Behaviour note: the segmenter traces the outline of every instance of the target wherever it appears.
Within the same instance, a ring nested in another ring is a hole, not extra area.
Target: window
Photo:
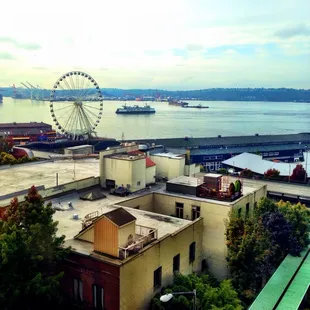
[[[248,202],[246,205],[246,218],[249,214],[249,209],[250,205]]]
[[[83,285],[82,281],[76,278],[74,278],[73,281],[73,292],[74,300],[79,302],[83,301]]]
[[[161,286],[162,274],[162,267],[160,267],[154,271],[154,288],[160,287]]]
[[[184,214],[184,207],[183,203],[180,203],[176,202],[176,217],[181,218],[183,218]]]
[[[179,272],[180,270],[180,254],[179,254],[174,257],[173,258],[173,272]]]
[[[104,310],[104,289],[101,287],[97,285],[93,285],[93,305],[94,309]]]
[[[254,211],[257,207],[257,201],[255,201],[254,204]]]
[[[190,244],[189,251],[189,261],[190,263],[194,262],[195,258],[195,255],[196,243],[194,242]]]
[[[240,208],[238,208],[238,217],[241,217],[241,213],[242,209]]]
[[[139,180],[137,183],[137,186],[140,186],[141,182]]]
[[[192,206],[192,220],[194,220],[200,217],[200,207],[198,206]]]

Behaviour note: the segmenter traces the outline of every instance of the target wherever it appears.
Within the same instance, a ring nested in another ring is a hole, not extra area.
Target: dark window
[[[240,208],[238,208],[238,217],[242,217],[241,216],[242,209]]]
[[[184,207],[183,203],[178,203],[177,201],[176,206],[176,216],[179,218],[183,218],[184,216]]]
[[[74,300],[79,302],[83,301],[83,285],[82,281],[76,278],[74,278],[73,281],[73,292]]]
[[[180,270],[180,254],[179,254],[174,257],[173,258],[173,272],[179,272]]]
[[[154,271],[154,288],[159,287],[161,286],[162,274],[162,267],[160,267]]]
[[[93,304],[94,309],[104,310],[104,289],[101,287],[97,285],[93,285]]]
[[[198,206],[192,206],[192,220],[194,220],[200,217],[200,207]]]
[[[189,262],[192,263],[195,259],[195,257],[196,243],[194,242],[190,244],[189,251]]]
[[[248,202],[246,205],[246,216],[250,215],[249,214],[249,209],[250,205]]]

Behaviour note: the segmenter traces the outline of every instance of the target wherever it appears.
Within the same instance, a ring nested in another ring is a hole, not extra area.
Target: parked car
[[[118,187],[114,189],[112,189],[110,190],[110,194],[118,196],[122,196],[122,197],[130,195],[132,193],[125,187]]]

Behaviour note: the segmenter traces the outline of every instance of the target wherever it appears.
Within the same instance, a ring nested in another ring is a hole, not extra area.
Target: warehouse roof
[[[153,139],[136,140],[140,143],[149,143],[162,144],[168,147],[179,147],[188,148],[198,146],[215,146],[226,145],[224,146],[233,145],[243,145],[274,144],[297,143],[301,142],[310,143],[310,133],[301,133],[297,134],[275,135],[264,135],[242,136],[222,136],[214,137],[194,138],[190,137],[180,138]]]
[[[307,161],[307,168],[304,162],[294,163],[286,163],[274,162],[267,160],[262,159],[262,156],[248,153],[243,153],[233,157],[222,162],[223,164],[241,169],[249,169],[255,173],[263,175],[267,170],[271,169],[275,169],[279,171],[281,176],[288,176],[292,174],[293,170],[297,164],[302,164],[307,171],[308,176],[310,173],[310,163]],[[307,153],[304,153],[304,158],[307,158]]]
[[[50,127],[50,128],[53,127],[49,124],[41,122],[36,122],[22,123],[18,123],[15,122],[11,123],[1,123],[0,125],[0,129],[15,128],[33,128]]]
[[[173,159],[180,159],[184,158],[184,154],[167,153],[155,153],[157,154],[152,154],[152,156],[167,157]]]

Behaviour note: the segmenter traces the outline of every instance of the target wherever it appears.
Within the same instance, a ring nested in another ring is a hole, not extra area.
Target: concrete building
[[[167,215],[194,221],[197,218],[202,217],[204,226],[203,235],[203,258],[204,262],[212,273],[219,279],[227,278],[229,274],[226,261],[227,251],[225,233],[225,220],[227,220],[229,212],[233,209],[238,210],[240,215],[245,215],[251,213],[255,205],[261,198],[266,196],[267,192],[266,185],[253,185],[250,187],[242,186],[242,195],[233,199],[228,199],[210,195],[209,197],[197,197],[197,192],[204,181],[201,179],[182,176],[168,182],[165,190],[161,190],[141,196],[129,199],[118,204],[120,206],[140,209],[159,214]],[[228,177],[223,177],[228,179],[222,181],[222,190],[225,191],[225,183],[229,186],[230,180]]]
[[[100,183],[103,188],[114,188],[118,186],[128,187],[131,192],[133,192],[140,190],[151,184],[155,184],[156,165],[146,154],[138,150],[138,145],[133,145],[128,147],[122,147],[100,152],[99,160],[100,162]]]
[[[160,178],[166,178],[170,180],[179,176],[184,175],[185,160],[185,156],[183,155],[178,155],[171,153],[157,153],[159,154],[154,154],[150,155],[151,160],[156,163],[156,176]]]
[[[186,274],[200,271],[203,233],[203,223],[201,218],[191,221],[141,210],[113,205],[107,205],[107,199],[92,202],[79,200],[71,195],[62,199],[73,201],[74,209],[55,213],[55,219],[59,221],[59,234],[66,234],[65,246],[72,246],[72,252],[62,267],[65,271],[62,286],[69,298],[73,299],[76,305],[83,305],[84,309],[147,309],[151,299],[162,287],[172,283],[174,272],[179,272]],[[84,218],[82,223],[73,219],[77,213],[80,218]]]
[[[188,159],[185,154],[163,153],[150,153],[150,157],[156,165],[156,177],[160,179],[165,178],[168,180],[181,176],[185,175],[186,176],[192,176],[200,172],[200,166],[196,164],[190,164]]]
[[[182,154],[190,153],[190,162],[204,165],[207,171],[213,171],[219,169],[223,160],[227,160],[233,156],[246,152],[257,153],[261,153],[264,159],[275,159],[287,162],[294,162],[295,159],[304,160],[303,153],[309,149],[310,141],[310,133],[301,133],[297,134],[273,135],[261,135],[257,134],[250,136],[223,136],[200,138],[187,137],[183,138],[151,139],[147,139],[137,140],[137,143],[147,143],[151,144],[164,145],[164,151]]]

